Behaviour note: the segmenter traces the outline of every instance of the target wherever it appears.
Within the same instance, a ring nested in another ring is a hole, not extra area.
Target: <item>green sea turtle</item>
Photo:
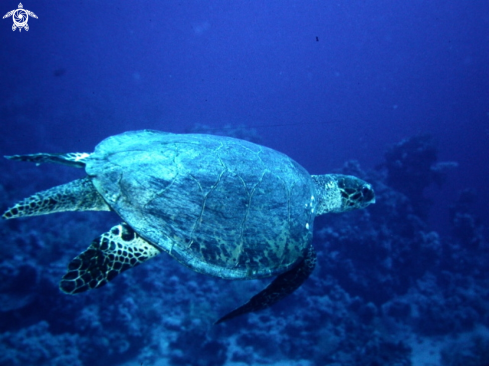
[[[311,243],[315,216],[330,212],[342,212],[365,207],[376,201],[371,184],[355,177],[335,174],[311,175],[295,161],[283,154],[269,148],[235,138],[201,134],[175,134],[149,130],[122,133],[108,138],[97,145],[93,153],[41,154],[7,156],[12,160],[40,163],[51,162],[86,169],[87,177],[37,193],[18,203],[2,215],[6,219],[65,211],[115,211],[124,221],[93,241],[88,248],[69,263],[67,272],[60,282],[60,289],[66,293],[73,294],[100,287],[123,271],[136,266],[164,251],[181,263],[196,271],[226,279],[252,279],[278,276],[268,286],[242,306],[219,319],[218,323],[236,316],[266,308],[295,291],[310,275],[316,262],[316,255]]]

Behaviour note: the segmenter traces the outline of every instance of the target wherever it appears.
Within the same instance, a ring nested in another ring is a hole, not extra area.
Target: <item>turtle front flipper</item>
[[[4,157],[10,160],[29,162],[32,162],[38,165],[42,163],[53,163],[71,166],[81,168],[85,167],[85,161],[83,161],[91,155],[88,153],[70,153],[58,154],[40,153],[35,154],[16,155],[8,156]]]
[[[19,202],[8,210],[1,216],[5,219],[11,219],[20,217],[41,215],[67,211],[110,211],[110,208],[94,187],[90,178],[86,177],[63,185],[57,186],[47,190],[39,192]]]
[[[69,263],[67,272],[60,282],[60,290],[69,294],[74,294],[101,287],[125,270],[132,268],[159,254],[161,251],[139,236],[127,223],[122,223],[111,228],[111,230],[103,234],[92,242],[88,249],[76,257]]]
[[[311,275],[316,263],[316,254],[314,248],[310,245],[304,258],[298,265],[287,272],[280,275],[274,280],[263,290],[259,293],[251,298],[247,303],[220,318],[215,324],[218,324],[244,314],[261,310],[266,308],[276,303],[292,293],[301,286],[304,281]]]

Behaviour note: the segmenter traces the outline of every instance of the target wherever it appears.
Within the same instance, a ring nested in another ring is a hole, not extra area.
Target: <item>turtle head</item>
[[[326,175],[313,175],[312,179],[316,186],[316,190],[318,197],[318,203],[316,209],[316,214],[319,215],[330,212],[342,212],[364,208],[375,202],[375,194],[372,186],[368,183],[354,176],[337,174],[328,174]]]

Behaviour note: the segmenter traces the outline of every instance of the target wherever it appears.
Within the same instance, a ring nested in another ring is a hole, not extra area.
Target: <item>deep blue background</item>
[[[431,132],[439,142],[440,159],[459,161],[459,167],[441,193],[432,192],[441,207],[446,197],[453,197],[458,189],[469,187],[478,188],[482,203],[488,201],[487,185],[489,146],[489,5],[486,0],[418,1],[401,2],[383,1],[225,1],[153,1],[123,2],[75,1],[31,1],[23,5],[40,17],[29,20],[30,32],[11,32],[12,18],[2,20],[0,31],[1,63],[0,74],[1,154],[41,151],[91,150],[103,137],[129,129],[152,128],[179,133],[199,122],[215,126],[242,124],[254,126],[264,138],[263,143],[289,154],[313,173],[327,172],[349,159],[358,159],[365,169],[380,163],[386,146],[420,132]],[[435,210],[441,216],[433,219],[440,230],[445,221],[443,209]],[[17,7],[17,3],[2,1],[2,11]]]
[[[220,130],[226,125],[243,125],[255,128],[263,144],[286,153],[314,174],[331,172],[352,158],[359,161],[363,170],[370,170],[382,163],[387,147],[420,133],[431,133],[438,143],[439,160],[458,162],[442,189],[431,187],[425,194],[433,199],[428,226],[414,226],[423,240],[392,243],[393,258],[406,259],[405,272],[413,262],[413,288],[418,287],[414,242],[438,243],[437,235],[430,239],[431,229],[441,233],[440,245],[452,255],[444,272],[425,287],[427,328],[442,324],[435,315],[459,310],[462,314],[487,293],[474,291],[471,300],[448,291],[439,308],[432,306],[432,287],[443,292],[443,280],[461,293],[472,290],[456,276],[476,277],[477,289],[486,289],[484,273],[477,277],[464,268],[486,268],[459,257],[487,247],[461,248],[463,240],[450,238],[449,208],[463,188],[475,188],[478,193],[474,217],[480,216],[487,238],[489,190],[489,4],[488,0],[332,1],[252,0],[176,1],[48,1],[26,0],[23,7],[35,13],[40,19],[29,18],[29,31],[12,31],[12,18],[0,20],[0,155],[42,152],[91,151],[102,138],[128,130],[149,128],[178,133],[191,130],[198,122]],[[138,269],[138,275],[124,277],[92,296],[66,297],[58,293],[55,282],[38,284],[33,278],[60,277],[48,271],[62,272],[70,254],[78,253],[88,240],[107,228],[107,216],[79,213],[68,216],[54,216],[2,222],[4,267],[11,271],[8,278],[19,278],[27,298],[34,292],[37,300],[24,300],[34,308],[23,307],[1,315],[9,320],[8,329],[23,328],[13,336],[1,329],[0,343],[22,351],[25,329],[48,313],[52,333],[62,339],[58,332],[76,333],[94,321],[82,314],[100,314],[88,305],[117,308],[120,297],[140,310],[126,310],[135,317],[126,323],[149,330],[158,317],[144,318],[146,301],[158,304],[169,298],[172,311],[185,313],[182,297],[201,302],[197,288],[212,298],[214,280],[175,270],[174,282],[162,281],[152,269],[164,262]],[[0,190],[9,202],[0,202],[2,209],[28,194],[71,180],[84,173],[57,166],[33,167],[2,159]],[[308,293],[336,293],[312,278],[306,286]],[[337,299],[321,307],[342,318],[345,304]],[[359,215],[377,217],[390,203],[380,202]],[[17,7],[17,1],[0,1],[0,16]],[[151,293],[140,288],[141,277],[150,276],[148,281],[158,289]],[[350,254],[368,262],[369,247],[360,252],[353,245]],[[336,276],[325,261],[331,253],[321,250],[323,271]],[[98,330],[104,337],[109,325],[121,323],[116,315]],[[487,325],[487,307],[472,321]],[[348,236],[362,224],[359,218],[351,228],[341,224]],[[281,317],[275,312],[271,329],[278,333]],[[308,339],[297,331],[291,330],[294,342]],[[184,336],[177,323],[165,326]],[[41,325],[38,338],[32,337],[34,344],[47,333]],[[388,234],[375,245],[391,244]],[[317,309],[311,296],[305,309]],[[329,234],[342,231],[324,231],[322,239],[327,243]],[[365,274],[365,281],[384,281]],[[17,349],[6,342],[17,337]],[[71,322],[66,331],[56,323]],[[199,279],[189,287],[187,276]],[[191,335],[194,346],[203,337]],[[143,345],[133,345],[132,352],[139,352]],[[182,294],[163,293],[175,288]],[[137,296],[142,290],[150,300]],[[453,280],[443,277],[452,270]],[[440,325],[439,333],[449,334]],[[64,244],[66,235],[73,241]],[[430,271],[432,263],[423,263]],[[105,362],[103,350],[100,359]]]

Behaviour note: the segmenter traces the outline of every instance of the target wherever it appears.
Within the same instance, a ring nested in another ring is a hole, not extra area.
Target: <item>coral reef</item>
[[[439,164],[433,138],[421,135],[398,143],[387,151],[381,170],[364,172],[357,162],[348,162],[338,172],[358,176],[372,183],[376,192],[377,203],[365,210],[339,215],[327,215],[316,220],[314,243],[318,253],[318,266],[303,286],[287,299],[266,310],[214,326],[214,321],[266,285],[267,281],[231,282],[197,274],[163,255],[121,275],[102,289],[74,296],[61,295],[57,286],[69,260],[87,247],[91,240],[120,220],[116,215],[108,213],[75,213],[0,222],[0,232],[4,239],[0,253],[0,364],[8,366],[27,365],[56,365],[89,366],[108,365],[143,366],[169,364],[174,365],[240,365],[267,364],[351,366],[396,366],[413,364],[413,339],[444,339],[444,346],[435,351],[442,365],[488,365],[489,285],[486,272],[489,261],[489,246],[483,221],[470,210],[477,194],[471,190],[463,191],[450,207],[450,235],[443,237],[429,227],[425,214],[429,204],[422,193],[431,184],[441,184],[446,177],[446,168],[455,164]],[[41,176],[35,167],[21,167],[25,180],[17,182],[19,172],[12,172],[2,161],[3,172],[0,199],[6,204],[51,184],[55,177],[49,173]],[[243,127],[218,132],[254,141],[255,133]],[[197,126],[191,132],[209,132],[209,127]]]
[[[448,170],[457,167],[457,162],[438,162],[437,157],[438,153],[434,139],[431,135],[425,134],[421,134],[416,136],[406,139],[392,146],[386,151],[384,165],[388,171],[386,182],[389,186],[397,191],[406,195],[410,199],[416,213],[421,216],[425,216],[431,202],[423,196],[423,190],[433,184],[437,184],[440,188],[446,179]]]

